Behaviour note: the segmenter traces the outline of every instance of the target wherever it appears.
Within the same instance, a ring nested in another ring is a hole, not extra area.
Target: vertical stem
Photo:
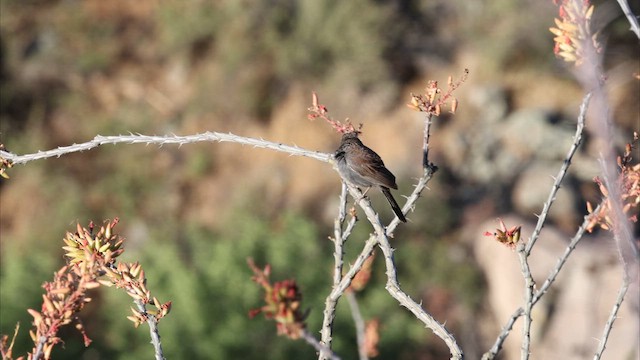
[[[424,125],[423,148],[423,169],[427,169],[431,166],[428,160],[429,146],[430,130],[432,115],[431,113],[426,113],[424,121]]]
[[[342,230],[342,226],[346,217],[347,191],[347,186],[343,182],[339,204],[339,215],[334,221],[334,263],[333,286],[333,290],[327,297],[325,301],[324,317],[321,332],[321,344],[327,348],[331,349],[333,322],[334,324],[336,307],[339,296],[333,296],[342,279],[344,248],[344,240]],[[328,359],[326,352],[320,352],[319,359],[324,360]]]
[[[614,323],[617,317],[617,314],[623,301],[627,291],[630,283],[629,278],[625,275],[623,278],[623,284],[619,290],[618,295],[615,302],[610,315],[604,329],[602,338],[599,345],[597,350],[594,356],[594,360],[599,360],[601,357],[606,347],[607,342]]]
[[[155,359],[158,360],[165,360],[161,343],[160,336],[157,324],[157,319],[152,315],[147,313],[146,308],[144,304],[141,300],[133,300],[139,312],[145,315],[149,326],[150,335],[151,339],[151,343],[154,347]]]
[[[533,298],[535,283],[532,277],[527,257],[527,253],[524,244],[520,243],[517,248],[517,250],[521,266],[521,271],[525,281],[525,292],[524,297],[525,303],[524,310],[523,339],[521,351],[521,360],[529,360],[530,351],[531,335],[530,336],[532,322],[531,313],[533,305]]]
[[[365,324],[361,314],[357,300],[354,292],[350,291],[346,293],[346,298],[350,307],[353,319],[356,327],[356,331],[358,347],[359,359],[362,360],[369,360],[364,347],[365,339]]]

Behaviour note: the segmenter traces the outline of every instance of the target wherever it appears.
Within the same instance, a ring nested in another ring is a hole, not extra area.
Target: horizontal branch
[[[331,154],[307,150],[296,146],[285,145],[280,143],[271,142],[266,140],[240,136],[229,133],[206,132],[198,134],[182,136],[175,135],[153,136],[138,134],[107,136],[97,135],[90,141],[78,144],[69,145],[46,151],[40,151],[31,154],[19,155],[6,151],[0,150],[0,157],[10,161],[14,164],[24,164],[31,161],[61,156],[72,153],[90,150],[99,146],[107,144],[141,144],[162,146],[168,144],[176,144],[180,146],[191,143],[206,142],[230,142],[287,153],[294,156],[303,156],[326,162],[330,162],[332,158]]]

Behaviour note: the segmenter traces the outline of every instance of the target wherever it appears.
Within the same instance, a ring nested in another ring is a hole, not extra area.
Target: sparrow
[[[394,189],[398,189],[394,176],[385,166],[382,160],[378,154],[363,144],[358,137],[358,131],[346,132],[342,137],[341,143],[334,155],[337,162],[338,170],[342,178],[356,186],[370,188],[376,186],[380,189],[385,196],[399,220],[403,222],[407,222],[405,216],[390,192],[390,188]]]

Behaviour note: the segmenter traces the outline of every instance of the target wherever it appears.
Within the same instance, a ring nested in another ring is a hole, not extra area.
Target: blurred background
[[[572,141],[579,106],[584,93],[568,67],[553,56],[553,35],[548,31],[558,11],[552,1],[380,1],[246,0],[190,1],[29,1],[1,0],[0,5],[0,142],[18,155],[86,141],[98,134],[186,135],[207,131],[230,132],[332,153],[340,139],[325,123],[305,118],[314,90],[334,117],[364,124],[362,141],[379,153],[398,180],[397,200],[410,193],[421,172],[422,117],[405,106],[411,92],[420,93],[431,78],[445,85],[449,74],[458,79],[468,67],[470,78],[457,92],[459,113],[437,118],[432,132],[432,159],[440,168],[406,224],[394,236],[400,282],[404,289],[452,332],[472,360],[488,349],[508,317],[522,302],[522,282],[515,253],[481,234],[497,227],[496,217],[504,217],[509,225],[524,224],[523,237],[528,237]],[[245,262],[248,256],[273,266],[272,280],[295,278],[304,294],[303,306],[311,310],[307,327],[315,335],[320,328],[325,297],[330,291],[333,258],[331,236],[341,180],[328,164],[234,144],[205,143],[183,146],[117,145],[14,167],[0,183],[0,334],[12,334],[17,321],[22,327],[14,349],[18,355],[30,350],[28,308],[40,308],[42,285],[62,263],[62,236],[76,224],[120,217],[119,232],[127,238],[123,260],[143,263],[150,291],[162,301],[173,301],[172,313],[159,324],[167,359],[311,359],[316,352],[305,343],[276,336],[275,324],[260,317],[249,321],[248,310],[261,306],[262,296]],[[598,232],[581,243],[551,293],[535,308],[534,352],[539,359],[579,359],[593,354],[622,278],[610,233]],[[54,350],[55,359],[142,359],[154,356],[146,328],[135,329],[127,319],[131,299],[119,291],[98,288],[81,316],[93,344],[85,349],[80,334],[71,328],[61,330],[65,343]],[[638,42],[614,0],[596,3],[596,22],[603,30],[605,68],[618,149],[639,129]],[[600,195],[592,179],[599,173],[598,152],[586,134],[532,257],[533,273],[540,285],[586,214],[585,201],[599,202]],[[447,359],[448,348],[394,301],[385,290],[384,264],[377,258],[371,283],[357,296],[365,319],[380,319],[380,359]],[[632,291],[625,302],[604,359],[638,357],[638,300]],[[335,350],[345,359],[357,359],[354,325],[344,298],[340,303],[334,333]],[[363,221],[347,244],[346,259],[354,259],[371,230]],[[520,321],[504,351],[503,360],[519,357]],[[386,221],[393,217],[382,195],[369,194]]]

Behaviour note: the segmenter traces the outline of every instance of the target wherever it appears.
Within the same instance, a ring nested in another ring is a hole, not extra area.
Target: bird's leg
[[[363,190],[359,188],[357,188],[360,193],[360,197],[356,199],[353,199],[353,206],[356,206],[357,202],[365,198],[367,194],[367,191],[368,193],[370,188],[371,190],[371,186],[370,186]]]
[[[364,192],[362,192],[363,191],[359,189],[361,188],[357,188],[361,191],[362,199],[363,198],[364,198],[369,190],[372,188],[370,186],[366,188]]]
[[[357,188],[360,192],[360,196],[361,195],[359,198],[355,198],[354,201],[354,206],[356,205],[358,201],[365,198],[367,193],[371,188],[369,185],[363,192],[361,188],[357,187]]]
[[[350,211],[351,211],[353,216],[357,218],[356,213],[356,206],[358,201],[365,198],[366,194],[370,189],[372,187],[367,187],[364,192],[358,187],[357,188],[360,192],[361,196],[358,198],[354,198],[354,203]]]

